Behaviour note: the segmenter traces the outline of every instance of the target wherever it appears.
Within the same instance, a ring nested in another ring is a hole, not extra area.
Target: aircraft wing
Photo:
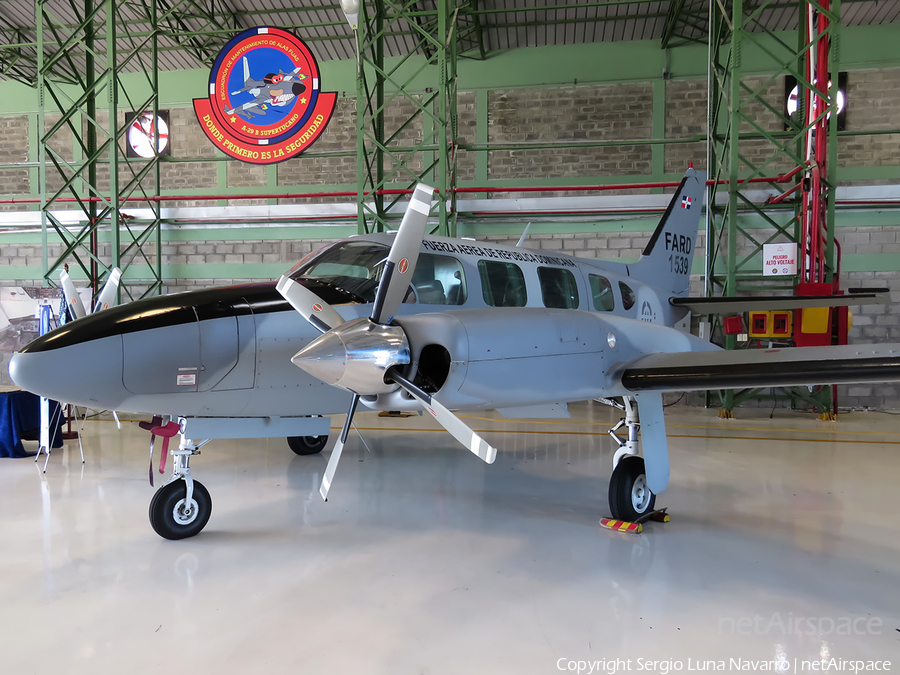
[[[900,344],[874,344],[775,349],[755,349],[651,354],[626,364],[620,371],[621,385],[631,391],[675,391],[754,388],[758,387],[820,385],[872,382],[900,382]]]
[[[695,314],[727,314],[751,311],[759,311],[848,306],[872,304],[887,304],[891,302],[889,289],[854,289],[847,295],[740,297],[673,297],[668,300],[672,306],[686,308]]]

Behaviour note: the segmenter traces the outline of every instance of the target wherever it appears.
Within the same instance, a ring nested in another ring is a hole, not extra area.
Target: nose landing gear
[[[190,474],[189,461],[191,456],[200,454],[199,448],[206,444],[208,440],[196,444],[183,436],[178,449],[172,453],[174,458],[172,479],[154,494],[150,504],[149,515],[151,525],[158,534],[166,539],[175,540],[195,536],[205,527],[211,515],[212,501],[208,491],[202,483],[193,479]]]

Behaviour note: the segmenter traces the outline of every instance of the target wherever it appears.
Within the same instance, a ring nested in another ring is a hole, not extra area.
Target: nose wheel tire
[[[207,489],[197,480],[193,480],[193,494],[190,504],[185,504],[186,486],[184,480],[177,480],[161,487],[152,498],[149,510],[149,516],[152,527],[159,535],[167,539],[174,540],[195,536],[206,526],[211,514],[212,501]]]
[[[654,509],[656,495],[652,493],[647,485],[644,462],[643,458],[635,455],[627,455],[621,459],[611,475],[609,486],[609,505],[612,518],[625,521],[632,522]]]
[[[309,436],[287,437],[287,441],[290,448],[296,455],[309,455],[316,454],[322,451],[327,444],[328,440],[328,435],[323,435],[319,436]]]

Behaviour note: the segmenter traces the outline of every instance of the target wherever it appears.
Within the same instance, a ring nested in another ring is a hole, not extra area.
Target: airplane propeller
[[[116,304],[116,294],[121,278],[122,272],[120,268],[114,267],[110,272],[107,280],[97,297],[96,301],[93,308],[93,313],[104,310]]]
[[[60,283],[66,303],[74,320],[92,313],[90,309],[85,307],[71,278],[65,270],[60,270]],[[122,272],[120,268],[116,267],[110,271],[106,282],[97,296],[93,309],[93,313],[104,310],[115,304],[115,295],[121,280]]]
[[[283,275],[277,280],[276,288],[281,295],[287,300],[289,304],[320,332],[324,333],[344,323],[344,319],[329,305],[323,301],[314,293],[291,279],[287,275]]]
[[[403,302],[414,274],[429,214],[433,188],[419,184],[414,191],[385,263],[370,317],[344,321],[336,311],[310,290],[285,276],[278,280],[276,287],[281,294],[310,324],[323,333],[292,357],[292,363],[324,382],[350,391],[353,395],[347,418],[327,464],[319,494],[326,500],[360,397],[393,391],[395,383],[406,390],[456,439],[486,463],[494,463],[497,451],[445,406],[400,373],[400,367],[410,364],[409,342],[401,325],[393,324],[393,318]]]
[[[88,313],[80,297],[74,284],[66,271],[62,270],[60,273],[60,281],[66,303],[69,308],[73,319],[82,318]]]

